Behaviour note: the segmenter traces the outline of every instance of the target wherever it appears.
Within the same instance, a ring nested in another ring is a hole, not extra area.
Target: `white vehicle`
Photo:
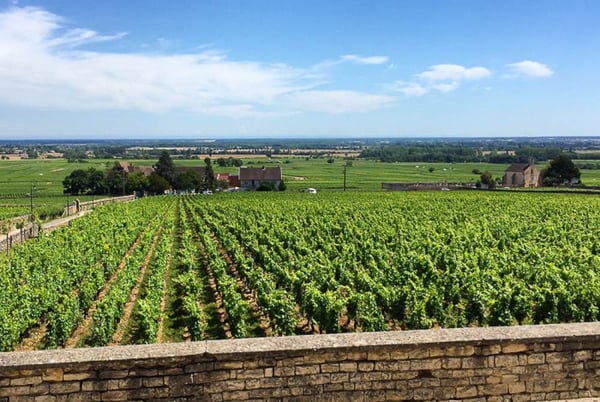
[[[315,194],[317,193],[317,189],[313,188],[308,188],[307,191],[309,194]]]

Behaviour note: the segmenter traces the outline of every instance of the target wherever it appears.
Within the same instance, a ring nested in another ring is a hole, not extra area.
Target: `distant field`
[[[46,159],[44,160],[20,160],[0,161],[0,194],[25,193],[29,193],[31,188],[32,183],[35,185],[37,194],[44,195],[61,195],[63,192],[62,180],[75,169],[86,169],[92,167],[99,169],[106,169],[106,160],[91,160],[86,163],[69,163],[63,159]]]
[[[383,163],[365,160],[352,160],[352,166],[346,168],[346,185],[348,190],[374,191],[381,190],[381,182],[474,182],[480,177],[472,173],[473,169],[488,170],[495,176],[501,176],[505,169],[505,165],[479,164],[416,163]],[[286,183],[290,189],[313,187],[323,190],[343,190],[343,175],[345,160],[337,159],[331,164],[324,159],[309,160],[301,159],[290,159],[290,163],[282,163],[283,172]],[[433,172],[429,172],[429,168],[434,168]]]
[[[59,214],[67,202],[74,198],[63,194],[62,180],[74,170],[91,168],[106,169],[106,160],[91,160],[86,163],[69,163],[63,159],[47,159],[43,160],[0,160],[0,220],[9,217],[30,214],[32,204],[34,212],[41,216]],[[94,197],[79,196],[80,201],[85,201]],[[33,187],[33,203],[30,197]]]
[[[368,160],[352,159],[352,166],[346,169],[347,190],[374,191],[381,190],[381,182],[474,182],[479,179],[479,175],[473,173],[473,170],[488,171],[495,177],[502,177],[509,164],[473,163],[385,163]],[[333,163],[328,163],[326,158],[310,159],[298,157],[264,158],[245,161],[249,166],[268,166],[281,165],[285,181],[289,190],[298,190],[312,187],[327,191],[331,190],[338,191],[343,189],[343,167],[346,162],[344,158],[335,158]],[[582,170],[582,180],[585,184],[593,186],[600,186],[600,170]],[[237,172],[237,168],[219,169],[217,166],[216,171]],[[194,161],[183,161],[176,161],[183,165]],[[538,168],[543,169],[547,164],[537,164]],[[429,167],[434,169],[430,174]]]
[[[30,201],[29,194],[34,185],[34,210],[41,214],[60,210],[69,201],[69,197],[63,194],[62,180],[75,169],[108,169],[116,160],[100,160],[92,159],[84,163],[69,163],[63,159],[48,159],[44,160],[0,160],[0,219],[30,212]],[[501,177],[508,165],[483,163],[384,163],[367,160],[353,159],[351,167],[346,167],[346,185],[348,191],[381,191],[381,182],[475,182],[479,177],[471,171],[475,169],[491,172],[494,177]],[[275,157],[271,158],[255,158],[243,160],[247,166],[268,166],[281,165],[288,191],[298,191],[311,187],[316,188],[320,191],[341,191],[343,187],[343,171],[346,160],[342,158],[335,158],[333,163],[328,163],[326,158],[308,159],[304,157]],[[582,170],[582,181],[588,185],[600,186],[600,170]],[[205,162],[197,160],[175,160],[176,166],[202,166]],[[128,160],[136,166],[150,166],[157,161],[151,160]],[[215,172],[238,173],[238,168],[222,168],[215,166]],[[83,201],[93,197],[78,197]]]

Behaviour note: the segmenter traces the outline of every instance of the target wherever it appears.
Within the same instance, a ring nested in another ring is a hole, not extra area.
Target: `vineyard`
[[[0,350],[22,350],[262,336],[447,327],[506,325],[599,320],[600,316],[600,202],[597,196],[467,192],[411,193],[249,194],[155,197],[130,203],[104,206],[62,228],[12,249],[9,256],[0,261]]]

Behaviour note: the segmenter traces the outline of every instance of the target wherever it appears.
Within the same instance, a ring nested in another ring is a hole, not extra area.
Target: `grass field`
[[[62,180],[74,170],[92,167],[99,169],[106,169],[106,160],[91,160],[87,163],[69,163],[63,159],[47,159],[45,160],[7,160],[0,161],[0,219],[27,214],[31,212],[32,205],[34,212],[41,216],[53,215],[61,212],[64,205],[74,198],[63,194]],[[78,197],[82,202],[92,198],[87,196]],[[33,200],[29,197],[33,189]]]
[[[488,171],[495,177],[501,178],[508,164],[474,163],[384,163],[368,160],[354,159],[351,166],[346,169],[347,190],[372,191],[381,190],[381,182],[474,182],[479,179],[479,175],[473,173],[473,170]],[[249,166],[268,166],[281,165],[285,182],[290,190],[298,190],[312,187],[322,190],[343,190],[343,167],[346,161],[340,158],[329,164],[326,159],[285,158],[253,159]],[[600,186],[600,170],[583,170],[581,176],[583,183],[592,186]],[[215,171],[237,172],[237,169],[221,170],[217,167]],[[183,165],[194,161],[176,161]],[[538,164],[539,169],[545,168],[547,164]],[[435,169],[429,173],[429,168]]]
[[[418,164],[412,163],[383,163],[365,160],[352,160],[352,166],[346,168],[346,185],[348,190],[372,191],[381,190],[381,182],[474,182],[480,177],[472,173],[473,169],[488,170],[495,176],[501,176],[505,169],[505,165],[479,164],[454,164],[440,163]],[[345,160],[340,159],[331,164],[321,159],[313,160],[293,159],[288,163],[282,163],[283,173],[289,189],[299,189],[309,187],[314,187],[320,190],[343,190],[343,173]],[[429,168],[434,168],[433,172],[429,172]]]
[[[35,211],[42,215],[55,211],[60,211],[70,198],[63,194],[62,180],[75,169],[107,169],[116,161],[91,159],[84,163],[69,163],[63,159],[48,159],[46,160],[20,160],[0,161],[0,219],[12,216],[29,213],[31,206],[29,195],[33,187],[33,206]],[[381,191],[381,182],[474,182],[479,178],[472,170],[489,171],[495,177],[501,177],[508,165],[481,163],[382,163],[368,160],[354,159],[351,167],[346,167],[346,188],[350,191]],[[316,188],[320,191],[343,191],[343,173],[346,160],[337,157],[331,164],[325,158],[309,159],[302,157],[275,157],[271,159],[261,158],[244,161],[247,166],[282,166],[284,178],[289,191],[298,191],[311,187]],[[588,185],[600,186],[600,170],[582,170],[582,181]],[[204,165],[202,160],[175,160],[176,166]],[[130,160],[134,165],[149,166],[157,162],[152,160]],[[238,168],[222,168],[215,166],[215,172],[237,173]],[[79,197],[82,202],[92,197]],[[542,163],[539,168],[546,167]]]

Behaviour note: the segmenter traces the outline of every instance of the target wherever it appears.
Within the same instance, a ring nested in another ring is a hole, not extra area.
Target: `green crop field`
[[[0,219],[29,213],[32,205],[29,195],[33,186],[33,209],[40,215],[57,215],[71,198],[63,194],[62,180],[75,169],[95,168],[102,170],[112,167],[116,160],[101,160],[91,159],[84,163],[70,163],[62,159],[49,159],[45,160],[22,160],[0,161]],[[354,159],[346,170],[346,186],[348,191],[381,191],[381,182],[474,182],[480,177],[472,170],[489,171],[495,177],[501,177],[508,165],[481,163],[382,163],[368,160]],[[338,158],[329,164],[325,158],[275,157],[269,158],[246,159],[244,163],[249,167],[282,165],[283,175],[288,191],[295,192],[311,187],[316,188],[320,191],[343,191],[345,159]],[[600,170],[582,170],[582,180],[586,185],[600,186]],[[176,160],[176,166],[203,166],[204,162],[200,160]],[[136,166],[152,166],[156,161],[151,160],[129,160]],[[238,168],[220,168],[215,165],[215,172],[237,173]],[[94,197],[80,196],[81,201],[89,200]],[[540,163],[539,168],[545,167]]]
[[[346,167],[347,190],[360,191],[376,191],[381,190],[381,182],[474,182],[480,177],[472,170],[489,171],[496,177],[501,177],[508,165],[483,163],[463,163],[459,164],[441,163],[383,163],[369,160],[353,159],[350,167]],[[244,165],[254,167],[281,166],[284,179],[288,188],[293,191],[312,187],[326,191],[336,191],[343,190],[343,177],[344,165],[348,162],[344,159],[336,158],[333,163],[328,163],[326,158],[279,157],[267,158],[245,159]],[[174,160],[177,166],[201,165],[204,161],[192,160]],[[238,168],[221,168],[217,166],[214,171],[218,172],[237,173]],[[133,161],[134,164],[148,165],[150,161]],[[434,168],[433,172],[428,172],[429,168]]]
[[[106,160],[91,160],[86,163],[70,163],[62,159],[47,159],[45,160],[0,160],[0,220],[14,216],[29,214],[32,208],[35,213],[41,216],[54,216],[61,213],[65,204],[73,199],[63,194],[62,180],[74,170],[92,167],[99,169],[106,169]],[[84,201],[93,197],[83,196],[79,200]],[[33,194],[33,201],[32,201],[29,194]]]
[[[106,205],[58,230],[14,248],[0,262],[0,350],[85,346],[316,333],[588,321],[600,320],[600,198],[596,195],[502,192],[351,192],[294,193],[290,192],[148,197],[132,203]]]

